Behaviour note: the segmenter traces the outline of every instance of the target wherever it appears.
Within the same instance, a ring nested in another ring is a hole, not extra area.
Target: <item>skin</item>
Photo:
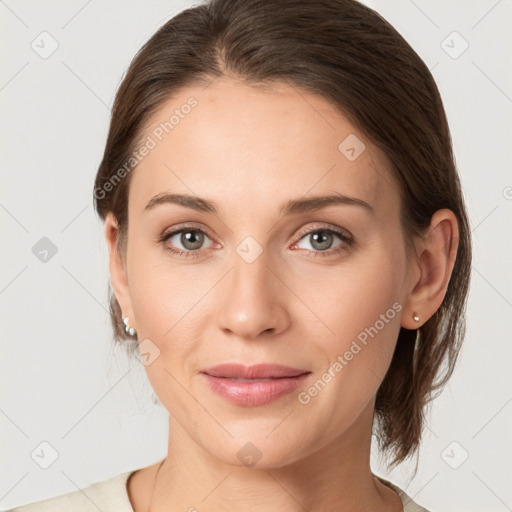
[[[415,252],[407,250],[399,219],[400,198],[384,154],[355,129],[346,118],[325,99],[282,83],[263,90],[229,78],[217,78],[209,87],[189,86],[161,105],[146,127],[146,136],[193,95],[199,104],[144,158],[133,172],[129,195],[129,227],[125,259],[116,251],[117,223],[110,213],[104,224],[109,249],[111,282],[121,307],[141,341],[149,338],[161,353],[146,369],[153,389],[170,414],[167,458],[159,471],[150,510],[253,511],[401,511],[399,495],[373,477],[370,466],[371,429],[376,394],[390,363],[400,328],[415,329],[435,313],[443,300],[453,267],[458,243],[457,221],[450,209],[437,211],[424,238],[415,239]],[[210,390],[199,371],[220,362],[278,363],[313,372],[301,388],[265,406],[247,407],[231,404]],[[306,406],[297,401],[298,392],[308,389],[350,346],[357,335],[374,324],[396,302],[402,308]],[[278,210],[287,200],[339,193],[366,201],[373,210],[354,205],[333,205],[317,211],[281,216]],[[168,228],[190,222],[207,233],[196,259],[169,253],[169,247],[192,252],[176,235],[162,243],[159,238]],[[148,511],[158,463],[138,470],[127,484],[135,512]],[[144,210],[151,198],[162,193],[190,194],[216,202],[218,214],[198,212],[179,205],[165,204]],[[351,233],[354,243],[346,244],[333,233],[330,256],[322,256],[310,232],[338,227]],[[355,161],[348,160],[337,147],[349,134],[355,134],[367,147]],[[263,251],[251,264],[235,251],[247,236],[253,236]],[[243,464],[236,453],[249,441],[261,451],[261,459],[251,468]],[[421,317],[419,324],[412,319],[414,311]]]

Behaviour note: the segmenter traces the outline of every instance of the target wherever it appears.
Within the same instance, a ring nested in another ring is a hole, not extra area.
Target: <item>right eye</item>
[[[202,230],[193,226],[180,226],[164,233],[160,239],[161,243],[165,243],[167,249],[172,253],[176,254],[181,257],[196,257],[200,256],[201,247],[206,239],[210,237]],[[168,241],[172,241],[172,245],[168,245]],[[176,244],[180,244],[181,247],[176,248]]]

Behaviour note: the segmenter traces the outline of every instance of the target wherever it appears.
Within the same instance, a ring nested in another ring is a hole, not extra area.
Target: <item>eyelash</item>
[[[307,235],[319,232],[324,232],[333,234],[339,237],[343,243],[338,246],[338,247],[324,251],[315,251],[309,250],[308,252],[313,253],[313,257],[327,257],[336,255],[345,251],[353,245],[353,238],[343,231],[325,227],[317,227],[312,229],[300,232],[298,242],[294,243],[294,246]],[[191,231],[202,233],[212,239],[210,235],[202,229],[190,225],[188,226],[181,226],[163,234],[159,239],[159,242],[164,243],[174,235],[184,232]],[[189,250],[185,251],[180,250],[173,247],[167,247],[167,250],[172,253],[178,255],[179,257],[192,258],[200,257],[201,249],[193,251]]]

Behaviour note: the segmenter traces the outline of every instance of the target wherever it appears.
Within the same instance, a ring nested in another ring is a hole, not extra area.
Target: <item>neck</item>
[[[231,512],[242,510],[261,512],[278,509],[282,512],[314,512],[337,511],[352,512],[364,510],[379,512],[403,511],[402,504],[397,494],[376,479],[370,469],[371,430],[373,414],[373,401],[363,411],[356,421],[337,438],[312,453],[295,460],[263,467],[231,464],[214,457],[188,435],[178,422],[170,417],[168,455],[158,472],[151,500],[150,512],[158,512],[166,510],[184,510],[193,512],[200,510]]]

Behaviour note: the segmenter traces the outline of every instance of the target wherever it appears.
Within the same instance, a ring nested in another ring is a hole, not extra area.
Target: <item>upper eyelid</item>
[[[192,222],[188,222],[190,223],[178,224],[178,225],[163,231],[163,236],[165,236],[178,233],[187,229],[200,231],[206,234],[211,237],[210,232],[207,228],[205,228],[201,225]]]
[[[352,235],[347,229],[340,227],[334,226],[328,223],[320,223],[319,225],[303,229],[299,231],[297,236],[301,237],[316,231],[322,231],[322,230],[334,232],[336,234],[340,235],[344,235],[348,237],[352,237]]]

